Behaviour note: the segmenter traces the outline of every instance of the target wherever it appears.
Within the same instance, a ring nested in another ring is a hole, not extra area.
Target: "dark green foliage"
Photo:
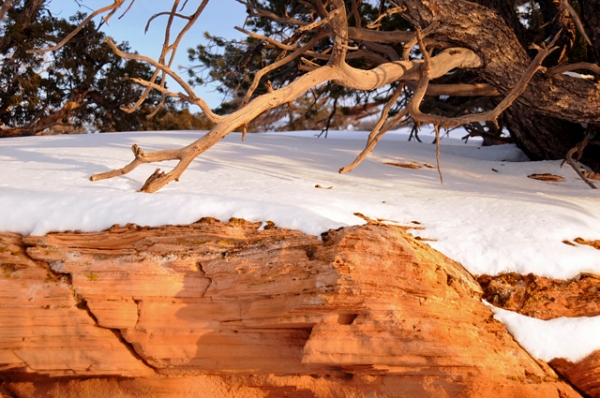
[[[148,65],[132,60],[124,60],[114,54],[104,42],[105,36],[93,22],[86,25],[78,34],[59,50],[51,53],[28,53],[29,50],[41,49],[58,42],[70,33],[85,16],[79,13],[68,21],[56,18],[43,8],[43,2],[39,2],[37,9],[32,9],[29,1],[10,10],[3,27],[0,42],[0,136],[12,136],[70,132],[88,129],[101,132],[165,129],[157,120],[166,120],[167,113],[178,113],[171,102],[167,101],[167,106],[158,113],[163,119],[151,120],[146,119],[159,103],[160,95],[153,91],[139,111],[129,114],[120,109],[137,101],[143,88],[133,82],[131,78],[149,79],[152,73]],[[123,51],[132,52],[126,42],[119,46]]]
[[[225,101],[215,112],[222,114],[228,113],[238,109],[257,72],[261,69],[290,54],[273,45],[251,37],[236,42],[213,36],[208,32],[204,35],[209,41],[209,45],[201,45],[188,50],[189,60],[197,65],[188,69],[191,84],[199,85],[214,82],[220,82],[216,90],[224,95]],[[384,103],[391,93],[386,89],[375,92],[358,92],[330,83],[309,93],[298,103],[289,109],[287,125],[277,127],[288,129],[323,128],[323,122],[333,110],[333,103],[344,104],[338,106],[332,127],[344,125],[343,111],[360,104]],[[282,24],[265,17],[253,17],[248,19],[244,28],[287,44],[300,46],[314,38],[315,32],[296,33],[293,26]],[[297,58],[263,77],[253,96],[259,96],[267,92],[267,81],[275,89],[283,87],[304,73],[299,67],[301,60]],[[311,23],[316,18],[306,6],[290,0],[257,1],[258,7],[278,15],[286,15],[290,18]],[[397,14],[383,18],[381,30],[407,29],[410,25]],[[379,15],[379,8],[369,3],[362,3],[361,14],[363,26],[375,20]],[[264,122],[286,115],[280,111],[274,110],[271,117],[262,118],[249,129],[264,130],[275,128],[273,124]],[[367,69],[377,65],[371,61],[359,58],[348,62],[353,66]],[[330,37],[324,39],[314,48],[314,52],[320,52],[332,46]],[[312,62],[318,65],[324,65],[328,61],[305,56]],[[403,46],[399,45],[395,48],[401,55]],[[350,15],[350,23],[354,25],[354,17]],[[302,114],[298,114],[302,110],[306,111]]]
[[[220,82],[217,90],[223,94],[225,101],[216,112],[225,113],[238,109],[247,90],[259,70],[290,54],[267,42],[249,37],[238,41],[230,41],[205,33],[211,44],[189,49],[189,60],[197,65],[188,70],[192,84],[204,84],[210,82]],[[506,2],[501,0],[476,0],[480,5],[497,10],[513,30],[526,49],[532,43],[539,44],[562,29],[564,37],[561,43],[564,49],[555,53],[555,58],[562,57],[559,62],[572,62],[591,61],[586,43],[574,29],[569,18],[558,18],[560,4],[553,0],[523,1]],[[287,123],[278,127],[287,129],[322,128],[323,115],[332,112],[334,102],[338,104],[336,114],[332,121],[332,127],[345,126],[344,112],[361,105],[382,104],[390,98],[392,91],[387,88],[371,92],[352,91],[333,84],[328,84],[311,91],[287,111]],[[443,97],[426,97],[421,107],[426,112],[453,117],[469,113],[491,110],[497,102],[489,98]],[[301,46],[314,37],[315,32],[296,33],[293,25],[282,24],[270,18],[251,16],[246,21],[245,29],[290,45]],[[256,6],[277,15],[308,22],[318,19],[313,10],[294,0],[264,0],[255,2]],[[298,67],[302,64],[299,58],[263,76],[254,97],[266,93],[269,81],[275,90],[288,84],[304,72]],[[365,0],[360,5],[361,26],[365,26],[374,21],[392,5],[389,1]],[[381,19],[379,30],[387,31],[415,29],[399,13]],[[475,72],[462,71],[439,79],[435,83],[448,84],[480,81]],[[507,132],[501,128],[490,132],[486,124],[478,124],[467,129],[476,137],[478,131],[496,134],[499,142],[505,142]],[[260,124],[249,127],[256,129],[270,129],[275,126],[263,121],[282,117],[286,112],[272,111],[272,117],[262,118]],[[359,58],[348,61],[351,65],[365,69],[377,66],[373,61],[365,58]],[[411,90],[406,90],[399,102],[390,112],[392,116],[405,105],[412,95]],[[326,38],[313,49],[318,53],[331,46],[330,38]],[[350,26],[356,26],[350,0],[346,2]],[[305,55],[306,59],[317,65],[324,65],[327,61]],[[403,51],[402,44],[391,45],[400,56]],[[581,9],[579,1],[575,0],[570,2],[577,11]],[[420,57],[418,50],[413,50],[412,57]],[[556,63],[559,59],[548,59],[549,63]]]

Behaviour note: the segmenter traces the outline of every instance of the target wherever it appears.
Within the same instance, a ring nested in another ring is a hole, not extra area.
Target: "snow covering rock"
[[[120,374],[133,377],[152,372],[152,379],[130,383],[98,380],[47,384],[48,392],[78,386],[74,396],[85,396],[88,390],[106,392],[105,396],[131,396],[122,391],[148,388],[160,396],[161,385],[174,385],[166,379],[156,379],[156,369],[183,372],[185,359],[193,357],[195,342],[185,336],[216,324],[201,319],[181,339],[182,347],[150,345],[180,327],[176,315],[155,320],[147,315],[173,305],[204,311],[204,303],[212,309],[220,300],[199,300],[197,293],[216,288],[203,263],[194,264],[181,260],[175,267],[167,253],[182,242],[172,242],[156,251],[156,260],[146,253],[149,262],[134,262],[147,247],[134,236],[141,231],[113,231],[124,246],[135,243],[139,248],[118,247],[125,268],[104,259],[114,250],[105,233],[98,234],[106,248],[82,241],[72,247],[72,256],[87,255],[81,266],[75,257],[53,259],[51,251],[27,235],[43,235],[52,231],[99,231],[116,224],[133,223],[146,226],[189,224],[202,217],[245,218],[267,229],[273,224],[312,235],[301,239],[321,245],[320,234],[331,229],[360,225],[370,218],[396,225],[413,225],[412,233],[449,257],[460,262],[472,275],[500,276],[507,273],[561,279],[600,274],[600,251],[588,243],[600,240],[600,194],[581,182],[570,168],[560,169],[560,161],[528,162],[524,154],[512,145],[482,148],[443,137],[441,163],[446,183],[441,185],[435,169],[435,145],[407,141],[405,131],[390,132],[368,158],[352,173],[341,175],[336,170],[350,163],[365,144],[366,132],[333,132],[327,140],[316,139],[313,132],[249,135],[244,143],[233,133],[192,163],[178,183],[172,183],[154,195],[135,194],[156,165],[146,165],[123,177],[91,183],[88,175],[125,165],[131,160],[131,145],[136,143],[146,150],[177,148],[191,143],[201,132],[150,132],[73,136],[31,137],[0,140],[0,231],[13,233],[0,254],[2,296],[18,306],[0,320],[0,335],[34,350],[0,349],[0,371],[3,375],[92,376]],[[587,289],[583,295],[571,290],[563,296],[542,289],[521,303],[524,288],[514,288],[515,301],[502,291],[491,297],[517,306],[509,309],[540,318],[571,317],[552,324],[560,341],[539,340],[546,326],[512,314],[502,317],[511,331],[533,336],[520,342],[531,353],[547,352],[545,345],[567,345],[552,363],[582,391],[597,397],[598,351],[592,353],[600,340],[596,316],[597,296]],[[363,375],[355,363],[348,373],[340,364],[330,376],[337,380],[307,376],[274,376],[268,372],[254,379],[235,370],[235,378],[199,376],[181,381],[182,395],[201,387],[240,396],[265,396],[267,386],[280,395],[292,391],[319,391],[318,396],[353,396],[337,382],[352,374],[359,391],[372,380],[390,386],[427,391],[418,380],[403,378],[400,384],[390,381],[390,369],[380,370],[389,376]],[[321,313],[299,314],[287,324],[307,326],[275,341],[305,341],[307,329],[316,336],[334,322]],[[355,352],[322,353],[318,341],[302,346],[311,362],[300,367],[330,366],[326,361],[357,357]],[[405,315],[383,305],[391,312],[379,320],[369,319],[374,337],[380,325],[401,325]],[[45,386],[22,383],[17,396],[43,396]],[[68,322],[36,333],[57,333],[43,338],[31,331],[37,322]],[[278,284],[270,279],[263,284],[246,286],[251,295],[262,294]],[[564,183],[529,180],[528,175],[546,173],[562,177]],[[323,281],[310,273],[310,289],[326,289],[329,275]],[[35,353],[47,345],[57,354],[49,362]],[[353,323],[330,332],[342,339],[345,330],[364,319],[357,315]],[[567,338],[569,330],[585,329],[586,339]],[[96,344],[98,349],[73,359],[72,353]],[[340,348],[360,347],[367,337],[357,334],[356,341]],[[105,268],[101,278],[97,271],[79,272],[92,264]],[[344,323],[357,314],[349,310],[336,315]],[[259,324],[253,329],[256,336],[263,336],[270,329]],[[236,279],[222,280],[236,296]],[[37,262],[24,254],[25,245],[42,260]],[[266,350],[261,366],[279,354]],[[359,300],[360,293],[344,296],[344,300]],[[313,297],[315,308],[330,308]],[[226,253],[232,250],[219,242],[214,245]],[[175,163],[166,162],[160,166],[169,171]],[[72,343],[60,345],[62,334]],[[105,289],[97,301],[93,292]],[[289,297],[281,306],[295,305]],[[136,352],[144,348],[148,360]],[[381,339],[397,335],[392,330]],[[584,306],[582,297],[592,300]],[[160,301],[171,297],[167,306]],[[74,297],[70,288],[77,285]]]

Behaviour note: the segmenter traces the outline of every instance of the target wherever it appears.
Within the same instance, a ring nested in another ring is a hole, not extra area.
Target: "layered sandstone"
[[[512,338],[481,301],[482,291],[476,280],[459,265],[409,236],[400,228],[371,225],[330,231],[319,238],[292,231],[239,220],[223,223],[208,218],[192,225],[156,228],[118,227],[99,233],[64,233],[25,238],[14,234],[0,234],[0,372],[4,389],[20,397],[57,396],[237,396],[260,397],[274,396],[323,397],[353,396],[468,397],[573,397],[580,396],[545,364],[532,359]]]

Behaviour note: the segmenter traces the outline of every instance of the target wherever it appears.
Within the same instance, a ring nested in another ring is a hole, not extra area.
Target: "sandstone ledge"
[[[117,227],[98,233],[59,233],[36,238],[0,233],[0,375],[4,390],[19,397],[100,396],[228,396],[265,397],[269,396],[328,397],[350,396],[429,397],[574,397],[581,396],[559,378],[549,366],[531,358],[493,318],[490,310],[480,302],[483,292],[475,279],[459,265],[397,228],[372,225],[329,231],[320,239],[293,231],[232,219],[228,224],[205,218],[194,225],[155,228]]]

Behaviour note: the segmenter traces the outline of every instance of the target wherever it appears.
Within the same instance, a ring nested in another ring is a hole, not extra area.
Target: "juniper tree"
[[[168,19],[162,55],[156,60],[124,51],[108,40],[113,51],[122,58],[148,63],[155,71],[150,79],[133,79],[146,89],[137,103],[126,110],[134,113],[152,92],[157,91],[166,97],[176,98],[198,106],[215,125],[208,133],[182,149],[147,152],[133,145],[134,160],[126,167],[92,176],[96,180],[123,175],[143,163],[178,160],[178,165],[168,173],[156,171],[141,190],[151,192],[180,177],[191,161],[235,129],[242,129],[265,112],[290,104],[310,90],[318,89],[337,90],[344,96],[388,90],[378,123],[371,132],[364,149],[352,164],[342,168],[340,172],[351,171],[374,148],[385,133],[409,117],[417,123],[431,123],[438,135],[441,128],[488,122],[505,125],[518,146],[533,159],[553,159],[566,157],[575,168],[574,155],[598,171],[599,165],[595,136],[600,124],[600,95],[598,58],[600,54],[600,3],[593,0],[552,0],[508,2],[499,0],[456,1],[452,0],[384,0],[378,1],[342,0],[263,1],[239,0],[248,10],[246,26],[237,28],[250,38],[240,47],[229,47],[224,57],[244,60],[232,76],[236,97],[229,108],[215,113],[194,91],[192,86],[171,67],[181,37],[199,20],[208,0],[198,2],[174,0],[170,9],[155,16]],[[452,105],[461,112],[433,112],[424,100],[428,98],[459,98]],[[113,4],[93,13],[110,19],[119,9],[128,7],[126,0],[115,0]],[[168,74],[182,87],[180,92],[168,89],[163,85]],[[218,80],[228,71],[218,65],[212,71]],[[181,19],[185,26],[176,33],[172,22]],[[470,106],[466,99],[478,99],[478,106]]]

